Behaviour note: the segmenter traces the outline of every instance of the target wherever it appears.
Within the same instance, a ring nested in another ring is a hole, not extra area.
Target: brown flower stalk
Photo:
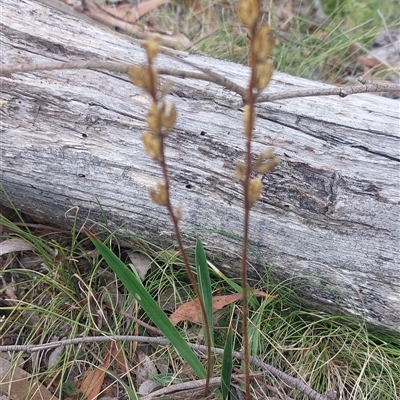
[[[236,171],[238,179],[242,182],[244,193],[244,222],[243,245],[241,264],[241,283],[243,291],[242,311],[243,315],[242,327],[243,333],[243,347],[245,372],[246,400],[250,400],[250,361],[248,331],[248,306],[247,261],[249,238],[250,210],[259,198],[262,191],[261,178],[251,178],[251,172],[265,173],[269,172],[279,163],[272,151],[263,152],[258,158],[254,166],[252,165],[251,148],[252,134],[255,124],[256,113],[254,107],[257,97],[270,82],[273,71],[273,65],[272,60],[268,58],[274,45],[273,32],[267,24],[260,25],[260,14],[261,4],[260,0],[238,0],[238,15],[242,22],[248,29],[251,40],[249,53],[251,72],[250,80],[247,92],[246,103],[244,110],[244,132],[246,140],[245,151],[245,163],[237,167]]]
[[[177,116],[175,105],[173,104],[168,108],[164,98],[169,90],[169,86],[162,88],[160,93],[158,90],[158,76],[156,71],[153,66],[153,60],[159,52],[159,42],[157,38],[153,37],[148,40],[144,45],[147,55],[147,66],[131,66],[128,73],[133,83],[144,90],[151,96],[153,103],[147,117],[147,123],[150,130],[143,133],[143,143],[146,150],[150,157],[159,164],[162,170],[164,183],[157,183],[157,188],[150,188],[149,192],[152,199],[156,204],[166,207],[169,213],[173,226],[174,233],[182,256],[187,274],[192,285],[199,302],[206,332],[207,348],[207,373],[204,397],[208,396],[211,374],[211,340],[210,329],[204,304],[195,276],[191,269],[187,255],[184,248],[179,227],[179,220],[181,217],[181,213],[180,209],[174,210],[170,197],[170,185],[167,165],[165,157],[165,147],[164,143],[165,139],[175,125]]]

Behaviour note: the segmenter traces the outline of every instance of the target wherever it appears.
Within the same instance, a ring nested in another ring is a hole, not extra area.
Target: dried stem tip
[[[160,38],[157,36],[151,36],[148,40],[144,45],[147,55],[149,61],[151,61],[158,55],[160,47]]]

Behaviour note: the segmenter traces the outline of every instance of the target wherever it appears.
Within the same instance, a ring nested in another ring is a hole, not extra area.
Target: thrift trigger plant
[[[243,290],[242,312],[243,316],[242,324],[243,336],[246,400],[250,400],[250,361],[248,331],[248,302],[247,269],[247,256],[249,240],[250,210],[259,198],[262,191],[262,183],[259,177],[251,178],[252,172],[265,173],[272,171],[279,161],[271,149],[259,155],[254,165],[252,163],[251,143],[255,124],[256,114],[254,106],[258,95],[263,91],[270,82],[273,72],[273,62],[269,57],[274,44],[274,33],[267,24],[261,24],[261,0],[239,0],[237,8],[238,15],[243,24],[247,27],[251,42],[250,41],[249,55],[251,72],[244,112],[244,132],[246,141],[245,150],[245,163],[236,165],[236,176],[242,183],[244,194],[244,222],[243,245],[241,264],[241,282]]]
[[[149,192],[152,199],[156,204],[167,208],[172,222],[175,235],[185,266],[186,271],[197,297],[200,306],[206,333],[207,343],[207,374],[205,392],[205,398],[209,393],[209,383],[211,375],[211,342],[210,325],[202,297],[194,274],[191,269],[190,264],[183,245],[179,228],[179,221],[183,215],[180,208],[174,210],[170,197],[170,185],[164,149],[165,145],[165,140],[176,123],[177,113],[174,103],[168,108],[164,97],[169,93],[170,87],[168,84],[158,91],[159,82],[157,73],[153,67],[153,61],[159,51],[159,42],[156,37],[152,37],[145,45],[147,57],[147,66],[134,66],[130,67],[129,74],[130,78],[134,84],[149,94],[152,100],[152,105],[146,119],[150,131],[144,131],[142,138],[145,150],[152,159],[159,164],[162,170],[164,181],[163,183],[158,183],[156,188],[150,188]]]

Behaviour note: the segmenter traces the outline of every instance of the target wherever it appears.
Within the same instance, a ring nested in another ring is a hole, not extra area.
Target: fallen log
[[[266,273],[266,266],[277,281],[290,280],[293,287],[311,305],[332,313],[342,312],[358,316],[374,326],[400,331],[399,214],[399,115],[397,101],[369,95],[356,95],[347,97],[314,97],[280,100],[259,105],[253,150],[255,155],[274,147],[282,162],[272,173],[263,177],[264,188],[262,198],[252,210],[250,235],[251,243],[257,254],[253,259],[253,276]],[[150,103],[149,99],[131,83],[125,74],[99,69],[28,72],[1,77],[1,181],[4,190],[0,195],[0,203],[8,204],[7,195],[16,207],[47,222],[62,225],[72,222],[77,213],[80,224],[103,223],[106,218],[109,230],[118,228],[154,242],[169,244],[173,242],[171,225],[166,211],[150,201],[147,189],[161,180],[161,172],[142,148],[141,137]],[[240,184],[235,181],[234,165],[244,159],[241,98],[213,83],[169,76],[161,78],[174,84],[169,100],[175,103],[179,113],[177,126],[167,142],[167,154],[173,191],[173,203],[183,207],[182,229],[190,246],[197,235],[202,239],[209,253],[231,274],[238,275],[242,228],[242,193]],[[38,2],[3,0],[0,45],[3,65],[98,59],[137,64],[144,61],[143,49],[133,40],[61,12]],[[181,59],[216,71],[242,86],[248,81],[248,69],[240,65],[178,52]],[[327,85],[276,73],[267,93],[276,93],[289,90],[331,88]],[[160,54],[156,66],[177,70],[190,70],[175,58]]]

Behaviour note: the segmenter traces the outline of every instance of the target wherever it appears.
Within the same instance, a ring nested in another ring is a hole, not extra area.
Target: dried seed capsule
[[[256,65],[256,87],[258,91],[259,92],[260,92],[266,88],[266,87],[269,83],[272,77],[273,71],[273,61],[270,59],[268,59],[264,62],[260,63]]]
[[[183,211],[182,212],[182,208],[180,205],[174,212],[174,214],[178,221],[182,219]]]
[[[243,163],[237,163],[235,169],[236,174],[236,178],[240,181],[242,181],[244,177],[245,167]]]
[[[160,46],[160,38],[157,36],[151,36],[148,40],[144,45],[146,49],[147,56],[150,61],[152,60],[158,55]]]
[[[269,27],[270,26],[266,24],[262,26],[257,32],[252,42],[252,51],[254,58],[257,63],[265,61],[270,54],[274,45],[275,40],[274,35],[274,31]]]
[[[239,0],[237,7],[237,13],[239,17],[243,24],[250,28],[252,28],[257,22],[259,18],[259,6],[257,0]]]
[[[252,207],[259,198],[261,194],[262,188],[261,178],[256,178],[251,180],[249,184],[248,195],[249,206]]]
[[[269,149],[260,154],[257,159],[257,163],[260,162],[260,163],[266,160],[267,159],[273,158],[275,155],[275,150],[273,149]]]
[[[156,134],[160,133],[161,123],[161,113],[156,103],[153,103],[149,112],[146,118],[147,123],[150,129]]]
[[[149,188],[149,192],[152,199],[156,204],[162,206],[166,206],[167,204],[167,191],[165,185],[158,183],[156,188]]]
[[[131,80],[133,84],[149,93],[151,89],[150,76],[150,72],[147,67],[133,65],[131,66],[130,66],[128,71],[128,75]]]
[[[158,161],[161,159],[161,139],[153,134],[153,133],[146,131],[144,131],[142,136],[143,144],[145,149],[148,154],[153,160]]]
[[[263,174],[267,173],[271,171],[278,165],[280,161],[278,157],[275,157],[263,163],[257,166],[256,166],[255,170],[260,173],[264,173]]]
[[[166,105],[164,101],[163,103],[161,117],[161,125],[168,130],[172,129],[175,125],[177,116],[177,113],[176,108],[174,103],[172,103],[168,113],[167,114]]]

